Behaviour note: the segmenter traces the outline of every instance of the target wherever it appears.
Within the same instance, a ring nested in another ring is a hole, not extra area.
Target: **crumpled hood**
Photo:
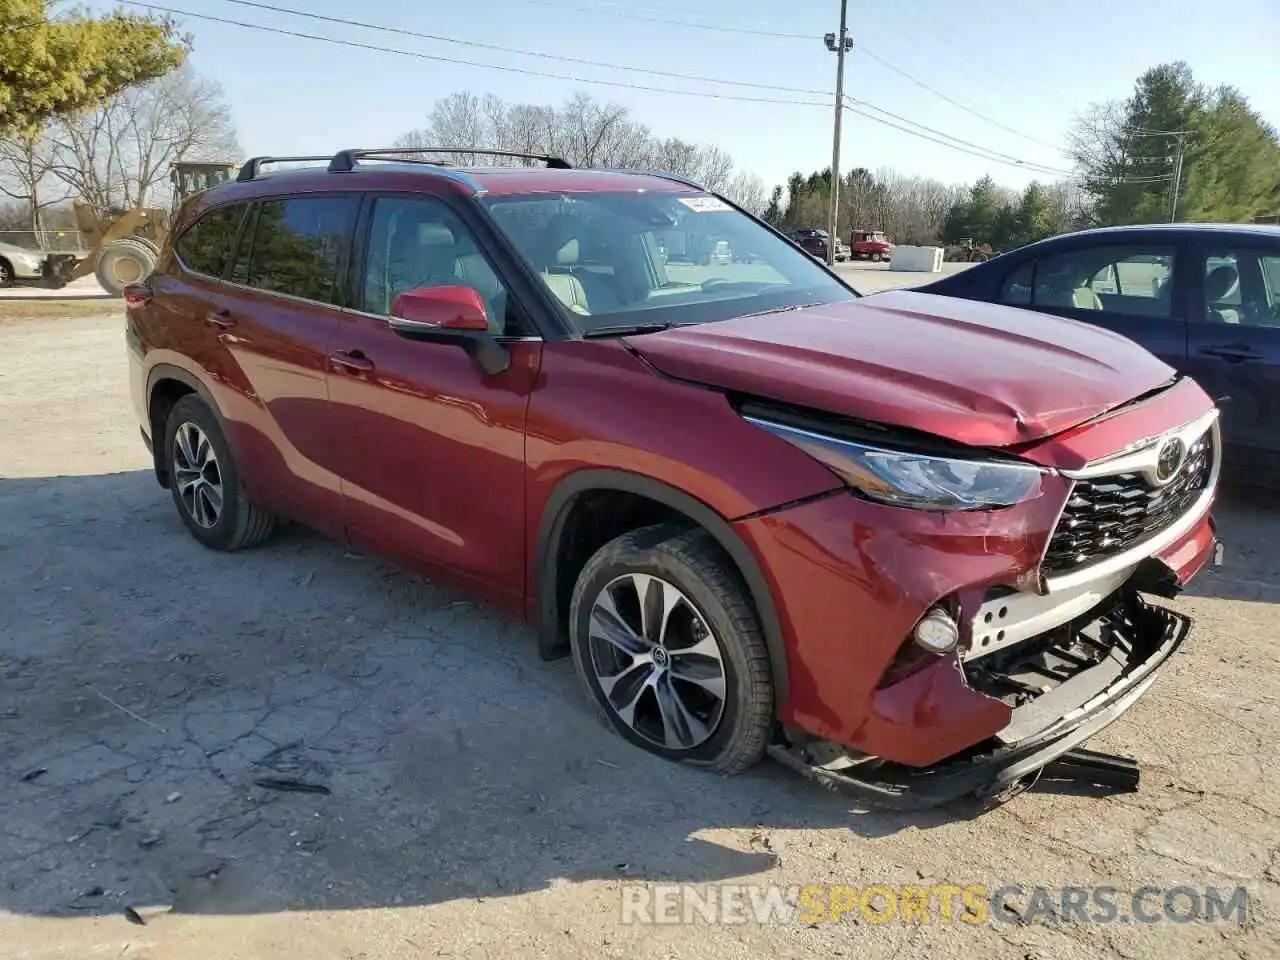
[[[1025,310],[902,290],[879,294],[854,301],[679,328],[629,339],[631,346],[659,371],[675,377],[864,420],[923,431],[970,445],[999,447],[1041,439],[1095,417],[1170,380],[1176,371],[1135,343],[1109,330]]]

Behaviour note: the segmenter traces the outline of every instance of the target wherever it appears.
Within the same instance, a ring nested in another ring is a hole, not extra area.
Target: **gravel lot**
[[[1219,510],[1228,566],[1203,577],[1177,605],[1199,621],[1189,644],[1147,697],[1092,745],[1140,758],[1144,782],[1138,795],[1105,798],[1045,782],[993,812],[958,807],[923,816],[861,812],[770,764],[728,781],[649,758],[595,724],[568,662],[539,663],[530,630],[452,593],[298,529],[239,556],[215,555],[194,543],[150,474],[127,395],[120,317],[0,323],[0,957],[206,958],[219,957],[789,957],[1178,958],[1280,957],[1280,784],[1276,638],[1280,633],[1280,512],[1234,496]],[[1098,885],[1137,886],[1248,887],[1247,923],[989,923],[869,924],[622,925],[620,886],[632,880],[800,884]],[[265,776],[300,778],[327,786],[330,795],[276,792],[254,784]]]

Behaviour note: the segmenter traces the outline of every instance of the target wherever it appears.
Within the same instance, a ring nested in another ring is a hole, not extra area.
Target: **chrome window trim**
[[[341,313],[354,317],[366,318],[380,321],[390,329],[389,315],[378,314],[350,307],[337,307]],[[543,342],[545,338],[541,336],[516,336],[494,335],[496,340],[500,343]]]

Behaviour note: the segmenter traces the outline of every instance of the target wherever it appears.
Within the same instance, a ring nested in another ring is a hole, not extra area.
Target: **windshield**
[[[497,196],[484,200],[490,214],[584,334],[637,324],[688,325],[857,297],[809,256],[754,220],[715,197],[704,194],[629,192],[567,195]]]

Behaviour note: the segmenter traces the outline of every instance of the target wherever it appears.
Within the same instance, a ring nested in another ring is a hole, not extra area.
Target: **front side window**
[[[360,309],[370,313],[390,316],[396,296],[408,291],[445,285],[463,285],[476,290],[484,301],[491,332],[500,335],[520,334],[514,310],[508,311],[507,291],[464,223],[444,202],[433,198],[380,197],[375,200],[366,246]]]
[[[251,287],[324,303],[333,303],[338,285],[340,254],[350,235],[358,206],[357,195],[304,197],[264,201],[259,204],[251,235],[246,235],[249,251],[245,282]]]
[[[210,277],[219,278],[223,275],[234,244],[238,227],[245,208],[243,203],[209,211],[184,231],[174,244],[174,249],[184,266],[193,271]]]
[[[635,191],[623,193],[554,194],[530,196],[495,196],[484,201],[490,215],[582,332],[636,323],[657,322],[684,325],[850,299],[857,296],[806,255],[757,222],[711,195]]]
[[[1102,311],[1123,315],[1166,319],[1172,316],[1172,283],[1174,252],[1171,248],[1138,246],[1131,245],[1085,248],[1042,258],[1035,263],[1032,306]]]
[[[1216,250],[1206,257],[1204,284],[1204,315],[1208,322],[1250,326],[1280,326],[1280,252],[1272,253],[1243,250]]]

